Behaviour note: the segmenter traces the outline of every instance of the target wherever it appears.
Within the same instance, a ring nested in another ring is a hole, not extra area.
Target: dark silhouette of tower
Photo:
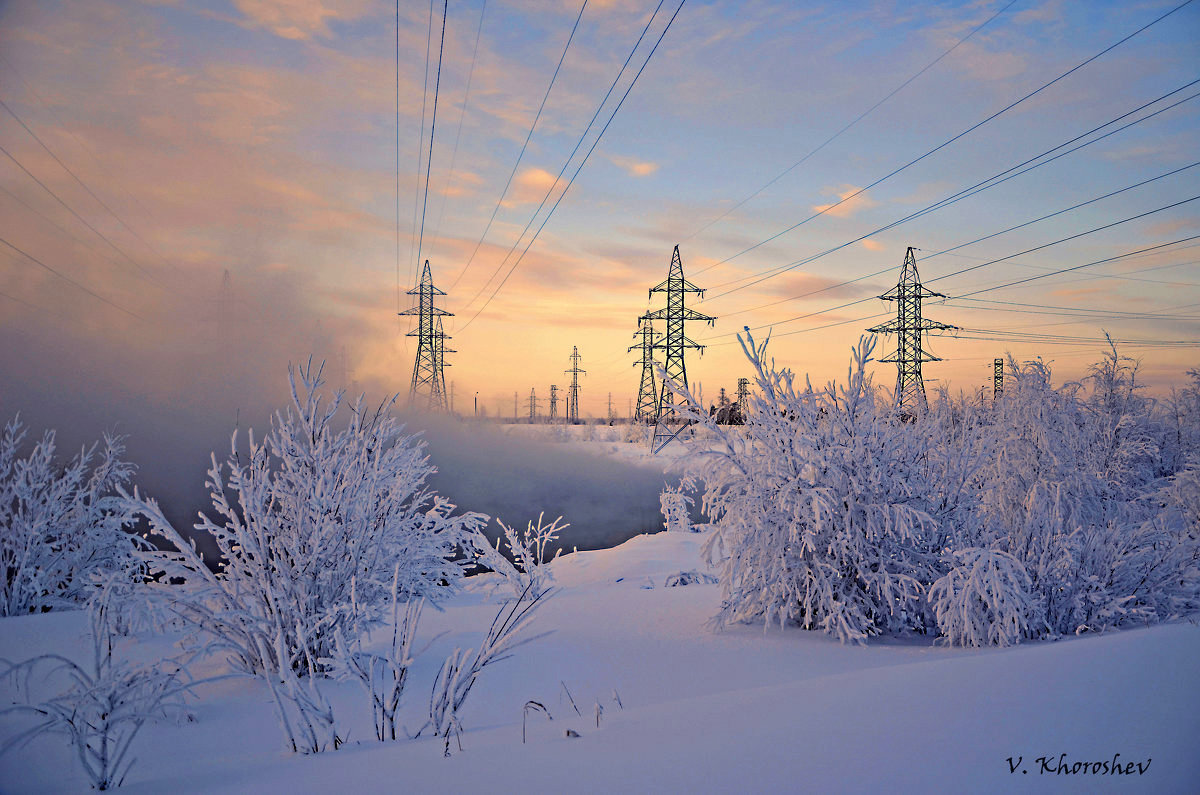
[[[411,406],[434,411],[444,411],[448,409],[444,375],[444,354],[455,352],[445,347],[444,341],[450,338],[443,332],[441,318],[453,314],[434,306],[435,297],[447,295],[433,285],[429,263],[426,259],[419,285],[406,293],[417,297],[415,306],[397,314],[418,316],[417,330],[407,333],[418,338],[418,344],[410,390],[409,402]]]
[[[684,355],[686,350],[691,348],[703,351],[704,347],[687,338],[684,328],[685,321],[705,321],[711,326],[716,319],[685,307],[685,297],[687,293],[702,295],[704,291],[685,279],[678,244],[674,248],[667,279],[649,291],[651,297],[656,293],[666,293],[667,303],[666,308],[649,312],[644,318],[650,320],[662,320],[666,322],[666,335],[653,345],[653,349],[665,351],[664,371],[667,377],[686,390],[688,385]],[[679,405],[683,402],[664,383],[659,389],[655,432],[652,442],[652,449],[656,452],[668,443],[682,428],[670,431],[667,424],[678,424],[681,420],[677,415]]]
[[[922,298],[946,296],[923,287],[918,274],[914,249],[908,246],[897,286],[879,297],[883,300],[897,302],[897,318],[869,329],[870,333],[897,334],[897,351],[891,356],[878,361],[896,363],[898,372],[895,393],[896,408],[901,417],[910,420],[927,410],[927,401],[922,374],[922,362],[941,360],[923,349],[923,335],[929,331],[952,329],[956,327],[922,318]]]
[[[586,370],[581,370],[578,365],[581,358],[577,346],[573,346],[573,352],[570,357],[572,368],[563,372],[572,375],[572,382],[569,388],[567,402],[567,420],[573,424],[579,422],[579,407],[578,403],[579,393],[579,385],[578,378],[580,374],[586,374]]]
[[[557,385],[552,384],[550,387],[550,391],[548,415],[548,420],[553,421],[558,418],[558,402]]]
[[[739,378],[737,388],[737,402],[741,411],[744,413],[747,405],[749,394],[749,378]]]
[[[529,420],[531,425],[535,422],[537,415],[537,399],[535,393],[535,388],[531,388],[529,400]]]
[[[657,421],[658,397],[655,379],[653,352],[654,343],[662,336],[655,333],[651,321],[645,316],[639,319],[639,328],[633,338],[641,338],[639,343],[627,349],[631,352],[636,349],[641,351],[641,360],[633,365],[642,367],[636,410],[634,414],[634,421],[653,422]]]
[[[993,364],[993,405],[997,404],[1003,393],[1003,381],[1004,377],[1003,358],[995,358]]]

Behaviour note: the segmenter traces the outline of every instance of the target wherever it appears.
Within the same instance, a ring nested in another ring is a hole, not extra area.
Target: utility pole
[[[1002,396],[1003,390],[1004,371],[1002,358],[995,358],[993,364],[993,405],[997,404]]]
[[[615,418],[613,411],[612,400],[612,394],[610,391],[608,394],[608,420],[610,425],[612,424]]]
[[[548,420],[554,422],[558,417],[558,404],[557,385],[551,384],[550,389]]]
[[[580,374],[586,374],[585,370],[580,369],[578,365],[581,358],[577,346],[573,346],[573,352],[569,358],[572,364],[572,368],[563,372],[572,375],[572,382],[569,388],[567,403],[567,421],[576,425],[579,421],[579,385],[578,378]]]
[[[644,319],[666,321],[666,334],[664,339],[654,344],[652,349],[665,351],[665,371],[667,377],[684,390],[688,387],[684,353],[689,347],[703,351],[704,347],[687,338],[684,328],[685,321],[705,321],[711,326],[716,319],[685,307],[685,297],[688,292],[703,296],[704,291],[685,279],[678,244],[674,248],[667,279],[649,291],[651,298],[655,292],[667,294],[667,307],[645,314]],[[664,383],[659,391],[655,432],[651,443],[653,452],[658,452],[677,435],[684,425],[672,432],[667,425],[681,423],[678,413],[683,401]]]
[[[641,366],[641,377],[637,402],[637,409],[633,416],[635,421],[652,422],[657,420],[658,396],[655,379],[653,348],[662,335],[655,335],[651,321],[647,317],[639,318],[639,327],[633,338],[641,338],[639,343],[627,349],[631,352],[636,349],[641,350],[641,359],[633,366]]]
[[[529,400],[529,418],[530,424],[534,423],[536,419],[537,413],[536,414],[537,400],[535,394],[535,388],[531,388]]]
[[[896,409],[903,421],[911,421],[927,410],[927,400],[922,373],[922,362],[942,360],[923,349],[923,335],[930,331],[953,329],[957,327],[922,318],[921,302],[923,298],[946,296],[923,287],[918,274],[914,249],[908,246],[897,287],[878,297],[885,301],[895,301],[897,305],[897,318],[869,329],[870,333],[897,334],[897,351],[888,358],[879,359],[881,363],[896,362],[898,371],[895,393]]]
[[[429,261],[425,260],[419,286],[406,292],[417,297],[415,306],[397,314],[418,316],[418,328],[406,336],[418,337],[418,345],[410,388],[409,406],[435,411],[447,411],[447,405],[444,375],[444,354],[456,352],[444,347],[444,341],[450,338],[443,332],[441,318],[453,314],[434,306],[435,296],[447,296],[433,285]]]

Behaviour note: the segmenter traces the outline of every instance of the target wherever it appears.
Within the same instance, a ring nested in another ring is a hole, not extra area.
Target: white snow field
[[[1188,622],[998,649],[949,649],[922,643],[875,640],[862,647],[844,646],[819,632],[745,626],[714,632],[706,626],[721,601],[718,585],[663,586],[671,574],[702,569],[699,534],[663,533],[636,537],[615,549],[567,554],[552,565],[558,591],[536,616],[531,631],[553,633],[518,649],[513,657],[485,670],[460,715],[464,733],[445,759],[441,737],[376,742],[364,696],[355,683],[327,683],[345,746],[308,757],[285,751],[265,685],[244,677],[203,686],[192,703],[193,722],[147,725],[134,743],[136,761],[122,787],[123,792],[472,792],[1200,792],[1200,628]],[[489,576],[471,578],[443,612],[426,609],[415,648],[420,648],[401,712],[410,731],[423,724],[434,674],[449,650],[477,644],[506,591]],[[0,757],[0,792],[85,792],[89,785],[64,737],[51,734]],[[0,619],[0,657],[21,659],[51,651],[83,660],[89,649],[85,612],[55,612]],[[149,637],[117,650],[135,661],[169,655],[173,638]],[[531,699],[547,706],[553,720],[531,709],[522,744],[522,708]],[[11,717],[0,723],[5,738],[21,725]],[[221,669],[212,661],[195,672],[205,676]],[[382,647],[387,633],[379,629],[372,645]]]

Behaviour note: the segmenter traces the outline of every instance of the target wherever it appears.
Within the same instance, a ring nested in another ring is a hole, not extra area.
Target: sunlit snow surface
[[[721,599],[718,585],[663,588],[669,575],[699,568],[700,534],[659,534],[634,538],[615,549],[568,554],[553,565],[559,591],[535,620],[535,630],[554,633],[518,650],[515,657],[486,670],[462,712],[463,750],[445,759],[440,738],[375,743],[362,692],[352,684],[328,683],[347,747],[307,758],[284,752],[265,687],[246,678],[203,687],[193,705],[194,723],[148,726],[136,742],[137,759],[122,792],[623,792],[890,791],[1195,792],[1200,781],[1200,629],[1188,622],[1000,650],[945,649],[924,643],[878,642],[847,648],[818,633],[745,626],[714,633],[706,625]],[[503,597],[486,576],[474,578],[443,613],[427,609],[416,646],[425,649],[414,665],[402,713],[410,730],[422,724],[433,673],[452,647],[475,645]],[[0,758],[0,792],[86,791],[87,784],[63,738],[54,735]],[[80,612],[0,619],[0,656],[12,659],[52,651],[84,658],[86,621]],[[1142,776],[1059,775],[1043,772],[1037,758],[1073,761],[1151,762]],[[138,660],[170,654],[173,639],[148,638],[120,651]],[[547,706],[554,719],[530,712],[525,745],[521,740],[522,706],[533,699]]]

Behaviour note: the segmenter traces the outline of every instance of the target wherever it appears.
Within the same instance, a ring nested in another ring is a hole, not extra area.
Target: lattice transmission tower
[[[662,320],[666,322],[666,334],[651,347],[665,352],[664,369],[667,377],[686,390],[688,386],[684,353],[689,348],[703,351],[704,347],[687,338],[683,325],[688,321],[705,321],[711,326],[716,319],[685,307],[685,297],[689,292],[703,296],[704,291],[685,279],[678,244],[674,248],[667,279],[649,291],[651,297],[656,293],[666,293],[667,303],[666,308],[653,311],[644,316],[644,320]],[[659,451],[686,426],[681,426],[671,431],[668,426],[682,422],[677,413],[682,400],[664,383],[659,390],[655,419],[656,425],[651,445],[655,452]]]
[[[579,383],[578,379],[580,374],[586,374],[586,371],[579,368],[579,362],[581,358],[577,346],[573,346],[573,352],[570,357],[572,368],[563,372],[572,376],[572,382],[569,388],[567,400],[567,420],[573,424],[578,423],[579,419]]]
[[[737,389],[737,402],[744,413],[748,400],[749,394],[749,378],[738,378]]]
[[[881,363],[896,363],[898,372],[895,393],[896,409],[902,418],[910,420],[926,411],[927,402],[922,373],[922,362],[941,361],[923,348],[923,335],[930,331],[955,329],[954,326],[922,318],[922,298],[947,297],[923,287],[918,274],[914,249],[908,246],[898,284],[879,299],[897,302],[897,318],[869,329],[871,333],[896,334],[898,338],[896,352],[888,358],[879,359]]]
[[[553,384],[550,387],[550,392],[548,414],[548,419],[552,422],[558,418],[558,386]]]
[[[1003,391],[1004,370],[1003,366],[1004,360],[1001,358],[995,358],[993,362],[993,406],[1001,399]]]
[[[535,422],[537,417],[537,407],[538,401],[535,392],[535,388],[531,388],[529,400],[529,420],[532,425]]]
[[[642,367],[636,410],[634,414],[634,421],[651,423],[657,421],[658,403],[658,395],[655,378],[653,350],[655,344],[662,337],[654,331],[652,323],[646,316],[639,320],[639,328],[633,338],[641,337],[640,342],[628,348],[629,353],[637,349],[641,351],[641,359],[633,365]]]
[[[417,329],[407,334],[419,338],[410,390],[409,401],[410,406],[435,411],[448,411],[447,396],[444,375],[444,354],[456,352],[445,347],[445,340],[450,339],[443,331],[441,318],[453,314],[434,306],[435,297],[447,295],[433,285],[429,261],[425,260],[419,286],[408,291],[408,295],[416,296],[415,306],[397,314],[418,316]]]

